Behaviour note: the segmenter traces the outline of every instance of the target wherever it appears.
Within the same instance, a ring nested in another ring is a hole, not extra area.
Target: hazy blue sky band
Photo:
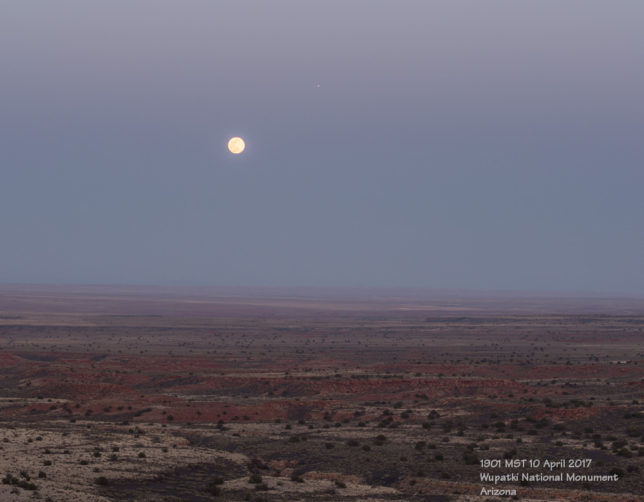
[[[644,62],[644,3],[637,1],[556,1],[335,2],[79,1],[0,2],[0,282],[118,283],[298,286],[409,286],[442,288],[566,290],[644,294]],[[248,150],[236,158],[227,153],[226,142],[234,134],[245,138]]]

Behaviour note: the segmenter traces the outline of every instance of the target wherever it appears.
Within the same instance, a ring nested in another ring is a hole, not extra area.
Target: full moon
[[[231,153],[235,154],[239,154],[243,152],[245,148],[245,143],[243,139],[239,137],[232,137],[228,142],[228,148]]]

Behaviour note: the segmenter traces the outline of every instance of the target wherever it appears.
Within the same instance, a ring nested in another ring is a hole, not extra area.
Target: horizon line
[[[231,291],[253,291],[257,292],[282,291],[336,292],[355,293],[379,292],[420,293],[472,296],[504,296],[520,298],[538,297],[545,298],[583,298],[604,299],[613,298],[644,299],[644,293],[627,292],[556,289],[515,289],[450,287],[361,285],[357,286],[335,285],[247,285],[180,283],[140,283],[78,282],[62,283],[40,282],[8,282],[0,281],[0,289],[7,288],[90,288],[99,289],[103,288],[140,289],[170,289],[204,291],[210,290]]]

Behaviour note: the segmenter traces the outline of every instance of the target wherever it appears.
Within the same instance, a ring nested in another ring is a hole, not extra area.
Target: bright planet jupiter
[[[228,142],[228,148],[231,153],[236,154],[240,154],[244,151],[245,147],[245,143],[243,139],[239,137],[232,137]]]

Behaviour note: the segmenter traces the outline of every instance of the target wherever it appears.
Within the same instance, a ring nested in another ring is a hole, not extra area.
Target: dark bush
[[[294,473],[291,476],[291,481],[299,483],[304,483],[304,480],[301,475]]]
[[[468,450],[463,453],[463,459],[466,465],[474,465],[479,463],[479,459],[475,453],[469,450]]]
[[[216,483],[214,480],[208,484],[205,490],[206,492],[207,493],[213,496],[217,496],[221,494],[221,490],[217,485],[220,483]]]
[[[612,468],[609,472],[610,475],[617,475],[620,479],[624,476],[624,472],[623,469],[615,467],[616,468]]]

